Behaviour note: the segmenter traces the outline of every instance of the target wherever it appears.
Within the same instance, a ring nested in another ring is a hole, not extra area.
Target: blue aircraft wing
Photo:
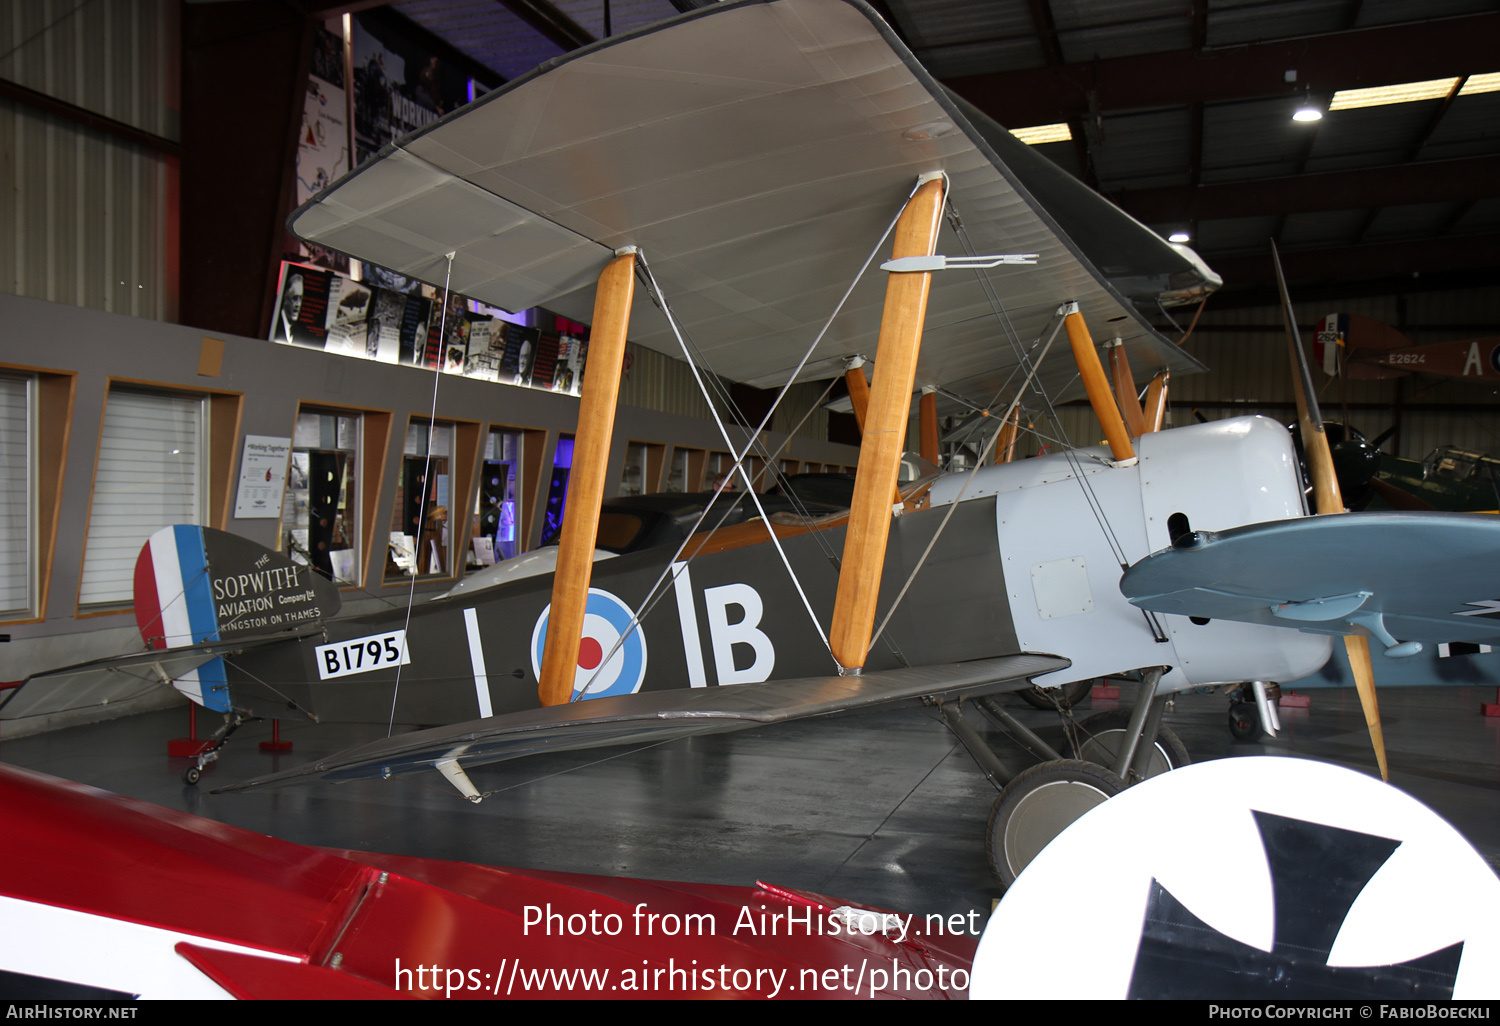
[[[1251,525],[1222,532],[1194,532],[1180,537],[1171,548],[1150,555],[1129,568],[1120,581],[1121,591],[1133,604],[1152,611],[1297,628],[1327,634],[1366,633],[1385,645],[1387,656],[1411,655],[1421,650],[1420,642],[1480,642],[1500,638],[1500,518],[1493,515],[1415,512],[1369,512],[1309,517]]]

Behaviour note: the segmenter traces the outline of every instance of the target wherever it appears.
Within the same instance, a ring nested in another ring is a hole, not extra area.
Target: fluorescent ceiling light
[[[1169,237],[1168,241],[1174,243],[1186,243],[1190,241],[1192,237],[1186,232],[1178,231],[1172,233]]]
[[[1035,145],[1054,142],[1068,141],[1072,139],[1070,128],[1066,123],[1055,124],[1016,129],[1010,132],[1021,141],[1029,145]]]
[[[1460,80],[1456,77],[1361,89],[1342,90],[1335,93],[1329,108],[1333,111],[1446,98]],[[1469,77],[1458,95],[1471,95],[1485,92],[1500,91],[1500,73],[1488,73]]]

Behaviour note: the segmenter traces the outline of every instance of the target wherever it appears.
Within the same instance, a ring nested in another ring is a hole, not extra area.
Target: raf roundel
[[[573,691],[573,701],[636,693],[643,682],[647,664],[647,646],[643,631],[638,624],[634,631],[629,630],[633,615],[632,610],[616,596],[602,589],[589,588]],[[542,657],[551,608],[550,603],[539,616],[533,631],[531,651],[533,673],[539,678]]]

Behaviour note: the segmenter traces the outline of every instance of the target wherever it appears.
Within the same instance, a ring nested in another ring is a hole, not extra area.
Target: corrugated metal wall
[[[1378,381],[1331,379],[1315,366],[1312,373],[1325,419],[1346,420],[1372,438],[1399,421],[1399,434],[1383,449],[1395,455],[1419,460],[1435,447],[1447,444],[1500,455],[1500,398],[1493,385],[1426,375]],[[1279,311],[1274,308],[1214,310],[1211,299],[1199,327],[1184,348],[1210,366],[1210,373],[1174,379],[1171,391],[1174,424],[1190,423],[1195,407],[1210,419],[1258,412],[1286,422],[1293,418],[1291,372]],[[1327,313],[1363,314],[1398,328],[1415,344],[1500,335],[1500,287],[1455,291],[1293,304],[1311,358],[1312,326]]]
[[[1482,382],[1425,375],[1380,381],[1350,381],[1329,378],[1315,365],[1313,375],[1325,419],[1350,422],[1370,439],[1399,422],[1399,433],[1382,448],[1388,453],[1419,460],[1437,447],[1450,445],[1500,456],[1500,387]],[[1172,381],[1166,427],[1194,424],[1198,413],[1210,420],[1243,415],[1263,415],[1288,424],[1296,417],[1290,363],[1279,310],[1273,307],[1214,309],[1212,300],[1185,348],[1209,367],[1208,373],[1177,377]],[[1415,345],[1485,337],[1500,345],[1500,287],[1454,291],[1299,304],[1295,308],[1303,340],[1311,360],[1314,325],[1329,313],[1363,314],[1399,328]],[[1102,430],[1085,401],[1057,407],[1054,419],[1034,396],[1026,403],[1023,423],[1035,426],[1021,435],[1016,458],[1034,455],[1045,444],[1054,452],[1066,446],[1102,445]],[[915,447],[915,426],[908,432]]]
[[[12,293],[150,318],[171,319],[174,287],[167,277],[175,241],[167,237],[174,223],[171,161],[152,150],[10,99],[0,101],[0,287]],[[0,78],[171,141],[179,139],[177,3],[168,0],[11,0],[0,6]]]
[[[619,400],[621,404],[712,421],[713,413],[701,393],[690,367],[685,361],[630,343],[626,348],[630,365],[622,380]],[[818,382],[795,385],[773,416],[769,430],[790,434],[822,394],[824,386]],[[827,440],[827,411],[818,408],[812,411],[794,436],[822,441]]]
[[[690,367],[683,361],[634,344],[627,344],[628,366],[624,373],[619,398],[621,404],[707,420],[712,420],[712,414],[695,381]]]

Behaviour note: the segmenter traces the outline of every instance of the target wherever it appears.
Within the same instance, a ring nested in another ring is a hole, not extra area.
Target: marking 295
[[[363,637],[315,647],[315,653],[320,681],[410,663],[403,629],[386,634]]]

